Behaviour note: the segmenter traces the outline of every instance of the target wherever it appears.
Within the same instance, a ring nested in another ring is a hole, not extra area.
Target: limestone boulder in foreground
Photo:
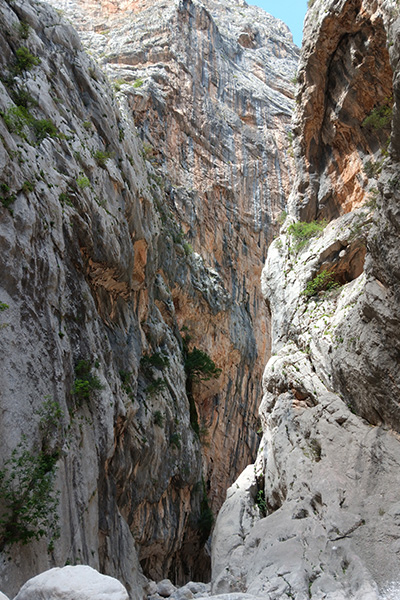
[[[124,586],[116,579],[101,574],[94,569],[88,566],[79,565],[77,566],[68,566],[61,568],[54,568],[44,572],[26,582],[17,595],[14,600],[128,600],[128,594]]]

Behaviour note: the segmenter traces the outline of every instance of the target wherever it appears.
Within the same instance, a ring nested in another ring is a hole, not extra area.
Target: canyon
[[[0,158],[1,169],[0,244],[1,443],[0,498],[0,591],[13,598],[24,583],[40,573],[44,595],[54,567],[93,569],[113,579],[116,598],[244,598],[339,600],[394,600],[398,593],[400,441],[399,386],[399,210],[398,206],[400,14],[395,0],[316,0],[308,5],[301,56],[286,25],[243,0],[124,0],[118,1],[54,0],[50,3],[3,0],[0,4]],[[169,577],[181,590],[158,583]]]

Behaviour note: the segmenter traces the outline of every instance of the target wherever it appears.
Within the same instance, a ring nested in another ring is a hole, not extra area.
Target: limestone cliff
[[[298,52],[285,25],[258,8],[249,6],[241,0],[219,0],[191,1],[92,2],[85,0],[52,0],[52,4],[65,11],[79,29],[87,47],[93,52],[121,95],[126,97],[132,117],[145,143],[146,151],[157,173],[167,184],[169,205],[182,229],[186,245],[190,244],[219,275],[229,298],[227,311],[197,303],[184,293],[181,286],[171,286],[178,324],[186,326],[200,347],[205,348],[223,372],[217,386],[205,387],[196,395],[199,418],[207,432],[205,480],[214,508],[219,508],[228,485],[254,456],[258,442],[256,417],[261,396],[261,374],[269,353],[268,316],[260,290],[259,280],[267,246],[272,238],[277,217],[285,207],[291,184],[291,151],[288,130],[294,104],[292,80],[297,70]]]
[[[257,445],[256,407],[259,401],[258,360],[264,360],[268,348],[267,323],[259,329],[254,315],[264,306],[257,288],[261,262],[272,229],[270,223],[283,204],[291,175],[287,159],[277,149],[290,146],[285,133],[292,105],[289,77],[295,71],[297,52],[284,25],[246,5],[171,3],[165,8],[168,21],[150,20],[164,8],[145,5],[137,14],[136,36],[147,18],[149,33],[166,32],[165,47],[173,50],[171,62],[160,66],[163,74],[174,66],[176,77],[168,99],[166,83],[156,68],[140,86],[134,73],[124,93],[115,94],[101,69],[84,51],[78,35],[59,13],[44,3],[0,1],[0,162],[1,166],[0,247],[0,341],[3,359],[1,372],[0,567],[1,590],[12,596],[25,580],[48,567],[84,563],[121,580],[132,598],[142,598],[142,571],[157,580],[168,575],[176,581],[208,577],[209,559],[203,548],[213,522],[208,497],[218,506],[223,488],[253,456]],[[208,353],[222,371],[220,378],[200,383],[189,368],[195,346]],[[143,40],[116,38],[132,47],[131,63]],[[204,52],[191,72],[189,67],[203,46]],[[246,86],[253,86],[252,100],[244,99]],[[149,51],[155,62],[157,45],[153,39]],[[173,97],[191,89],[188,101]],[[144,145],[133,124],[132,114],[139,124]],[[222,75],[216,92],[213,81],[220,69]],[[262,193],[258,185],[258,174],[264,174]],[[121,65],[127,53],[121,48]],[[261,70],[267,55],[269,67]],[[187,46],[177,43],[186,36]]]
[[[395,3],[352,0],[325,2],[316,0],[308,11],[299,75],[298,106],[294,121],[297,174],[290,200],[290,211],[279,237],[271,245],[262,278],[263,292],[272,312],[272,355],[264,372],[264,396],[260,411],[264,433],[256,463],[248,467],[229,491],[218,518],[213,541],[213,591],[245,591],[264,598],[311,598],[372,600],[398,597],[399,509],[397,491],[400,476],[399,401],[399,271],[398,267],[399,205],[397,186],[399,167],[398,99],[399,13]],[[324,216],[329,222],[311,222]]]

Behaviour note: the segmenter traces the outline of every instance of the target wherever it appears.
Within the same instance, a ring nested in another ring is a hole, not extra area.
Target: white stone
[[[1,592],[0,593],[0,600],[9,600],[9,599],[6,595]]]
[[[108,576],[103,575],[94,569],[88,566],[79,565],[77,566],[68,566],[61,568],[54,568],[38,575],[27,582],[21,589],[14,600],[129,600],[128,594],[124,586],[117,580]]]

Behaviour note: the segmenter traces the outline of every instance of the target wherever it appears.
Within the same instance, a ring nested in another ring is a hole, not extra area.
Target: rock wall
[[[0,437],[3,460],[0,473],[0,576],[2,591],[12,596],[28,578],[50,567],[84,563],[122,581],[132,598],[142,598],[144,573],[156,580],[168,576],[178,582],[209,577],[209,557],[203,548],[213,522],[207,496],[218,506],[222,490],[254,455],[258,441],[256,407],[259,401],[258,362],[268,351],[267,323],[259,329],[254,315],[264,307],[256,282],[267,240],[273,234],[269,224],[284,203],[291,170],[277,149],[289,146],[284,132],[292,104],[289,77],[295,69],[297,53],[286,27],[269,17],[256,25],[259,12],[248,8],[252,29],[239,29],[239,6],[180,3],[167,5],[168,22],[166,44],[174,49],[176,80],[169,101],[157,69],[141,87],[133,73],[125,94],[113,91],[100,67],[84,52],[78,35],[59,13],[45,4],[15,1],[0,2],[0,117],[1,166],[0,247],[0,343],[2,348]],[[195,346],[207,351],[222,370],[220,378],[188,387],[187,354]],[[198,63],[187,81],[183,78],[196,53],[209,37],[212,71],[225,74],[214,102],[213,88]],[[148,36],[160,33],[159,6],[142,5],[133,38],[149,18]],[[194,94],[202,109],[189,117],[193,95],[179,105],[173,94],[194,87],[201,74],[203,88]],[[197,137],[197,160],[181,157],[175,173],[172,168],[177,143],[185,153]],[[229,50],[228,65],[238,64],[237,95],[222,88],[235,78],[221,63]],[[252,81],[254,106],[243,99],[246,81]],[[132,58],[144,41],[121,38],[120,43],[132,45]],[[189,129],[187,137],[172,137],[178,125]],[[225,31],[232,15],[236,15],[232,40]],[[144,145],[132,123],[132,107],[137,118]],[[265,72],[260,70],[266,54],[274,56]],[[260,172],[265,175],[262,195],[256,186]],[[31,513],[20,513],[29,496]],[[177,43],[183,33],[190,38],[183,47]],[[152,40],[150,52],[155,62],[157,45]],[[148,110],[138,110],[144,97]],[[198,182],[189,188],[186,176]],[[183,56],[196,43],[193,55]],[[189,345],[181,337],[191,334]],[[180,119],[178,105],[186,111]]]
[[[322,216],[330,219],[361,205],[365,200],[368,183],[364,168],[365,162],[381,158],[380,148],[385,148],[390,134],[390,119],[378,130],[365,123],[373,108],[386,105],[392,107],[392,70],[389,60],[389,49],[381,2],[356,0],[352,2],[341,1],[327,8],[323,2],[316,0],[309,11],[305,23],[303,51],[298,73],[297,106],[293,127],[295,153],[300,164],[292,196],[293,210],[302,218],[311,219]]]
[[[261,284],[272,314],[272,354],[264,373],[264,396],[260,411],[264,433],[257,459],[230,488],[218,518],[213,538],[213,592],[243,591],[269,599],[282,598],[376,599],[397,597],[399,528],[396,489],[399,479],[399,394],[398,379],[399,276],[396,252],[399,231],[397,186],[398,158],[398,10],[392,2],[316,2],[308,11],[299,80],[298,105],[294,128],[298,173],[290,201],[290,212],[279,237],[270,246]],[[310,220],[324,215],[331,222],[308,226],[314,234],[301,233],[295,217]],[[367,52],[356,50],[362,41]],[[393,120],[390,109],[393,97]]]
[[[1,577],[3,591],[12,595],[28,577],[52,565],[85,563],[123,580],[132,597],[141,597],[139,557],[135,549],[145,535],[153,574],[192,572],[194,553],[200,576],[207,572],[207,560],[201,562],[202,533],[198,526],[203,498],[200,442],[190,425],[181,339],[168,280],[179,281],[201,302],[227,303],[216,274],[209,272],[198,255],[186,257],[181,245],[171,243],[178,226],[163,209],[165,192],[157,182],[153,168],[142,159],[142,143],[116,101],[101,71],[83,51],[77,34],[52,8],[24,3],[1,4],[1,73],[1,192],[1,342],[4,359],[1,374],[1,436],[4,461],[23,450],[28,466],[32,457],[58,456],[56,487],[60,495],[58,512],[61,537],[46,551],[46,537],[26,546],[8,543],[2,534]],[[55,428],[47,415],[43,431],[43,409],[61,410],[62,424]],[[175,556],[184,542],[191,544],[187,564]],[[2,518],[12,510],[2,489]],[[20,466],[8,463],[8,473],[21,478]],[[162,368],[142,358],[163,355]],[[163,307],[170,320],[165,322],[158,307]],[[161,239],[162,217],[166,233]]]
[[[197,409],[204,430],[209,431],[204,449],[206,486],[214,509],[219,509],[227,487],[255,455],[258,442],[256,416],[262,393],[261,382],[262,369],[269,355],[268,317],[259,284],[266,248],[276,229],[276,218],[285,207],[292,179],[292,160],[288,129],[294,104],[292,80],[297,70],[298,51],[286,26],[260,9],[239,1],[229,2],[225,0],[95,3],[84,0],[53,0],[52,4],[65,11],[79,29],[85,44],[93,52],[121,95],[126,97],[135,123],[145,144],[146,151],[158,175],[168,182],[169,206],[182,228],[186,245],[190,244],[219,275],[229,298],[229,309],[224,311],[193,303],[192,297],[186,297],[180,286],[172,291],[179,326],[187,326],[197,345],[207,350],[222,371],[218,386],[205,387],[196,394]]]

